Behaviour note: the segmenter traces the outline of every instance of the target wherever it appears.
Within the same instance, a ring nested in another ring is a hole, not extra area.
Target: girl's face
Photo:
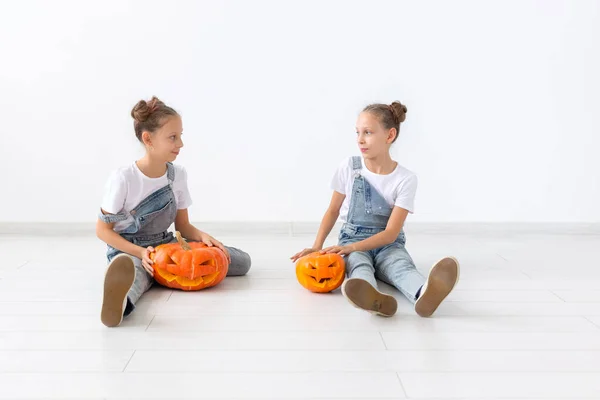
[[[148,153],[152,156],[168,162],[173,162],[177,157],[180,150],[184,145],[181,137],[183,131],[181,118],[178,116],[170,116],[166,121],[163,126],[152,134],[148,132],[143,132],[143,139]]]
[[[385,129],[374,115],[368,112],[362,112],[358,118],[356,127],[357,139],[357,143],[365,159],[373,159],[385,154],[389,149],[396,135],[396,128]]]

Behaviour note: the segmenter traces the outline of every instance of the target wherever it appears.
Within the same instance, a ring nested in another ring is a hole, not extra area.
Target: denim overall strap
[[[169,185],[172,187],[175,177],[175,169],[172,163],[168,162],[170,163],[167,163],[167,177]]]
[[[361,175],[362,164],[360,158],[355,155],[352,159],[353,181],[351,192],[346,196],[350,195],[350,201],[347,218],[347,222],[353,224],[355,219],[355,215],[357,208],[356,202],[358,202],[360,208],[362,202],[356,198],[363,192],[364,188],[364,180]]]
[[[101,210],[99,214],[98,213],[98,218],[102,221],[108,224],[123,221],[127,219],[127,215],[123,213],[115,214],[103,214]]]
[[[352,159],[352,165],[353,171],[360,173],[360,171],[362,168],[362,164],[361,157],[359,156],[353,156]]]

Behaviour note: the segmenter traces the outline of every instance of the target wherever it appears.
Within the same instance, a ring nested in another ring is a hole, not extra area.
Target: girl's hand
[[[206,233],[202,232],[200,236],[200,241],[210,247],[214,247],[213,246],[218,248],[224,252],[227,258],[229,263],[231,263],[231,259],[230,255],[228,251],[222,243],[214,238],[210,235]]]
[[[149,246],[149,247],[142,249],[141,255],[142,265],[147,272],[152,276],[154,276],[154,271],[152,266],[153,262],[150,258],[150,254],[154,252],[155,250],[153,247]]]
[[[324,249],[320,251],[320,254],[328,254],[333,253],[337,254],[341,256],[347,255],[354,251],[353,247],[349,245],[345,245],[347,246],[332,246]]]
[[[295,262],[300,258],[304,256],[312,253],[317,252],[321,250],[320,248],[305,248],[305,249],[297,253],[291,257],[289,258],[293,261],[291,262]]]

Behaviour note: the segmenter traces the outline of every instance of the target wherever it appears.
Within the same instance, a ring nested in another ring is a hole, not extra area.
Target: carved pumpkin
[[[154,277],[157,282],[166,287],[188,291],[199,290],[219,284],[226,276],[229,264],[226,256],[223,251],[215,247],[209,247],[203,243],[188,243],[181,237],[180,233],[176,232],[178,243],[171,243],[157,246],[150,257],[153,261]]]
[[[315,252],[300,258],[297,262],[296,267],[296,275],[299,283],[304,287],[312,292],[323,293],[330,292],[340,287],[345,277],[345,263],[343,257],[337,254],[322,254]]]

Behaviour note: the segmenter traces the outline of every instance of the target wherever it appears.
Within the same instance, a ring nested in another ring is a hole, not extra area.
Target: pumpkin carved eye
[[[342,257],[336,254],[321,254],[317,252],[304,256],[298,260],[296,266],[296,274],[298,281],[302,286],[311,291],[320,293],[324,293],[332,291],[338,288],[343,282],[345,275],[345,263]]]
[[[171,243],[158,246],[150,256],[153,261],[154,279],[160,284],[167,287],[189,291],[198,290],[217,285],[224,279],[227,273],[229,264],[226,256],[221,250],[215,247],[209,247],[202,243],[188,243],[181,237],[180,233],[176,232],[178,243]]]

